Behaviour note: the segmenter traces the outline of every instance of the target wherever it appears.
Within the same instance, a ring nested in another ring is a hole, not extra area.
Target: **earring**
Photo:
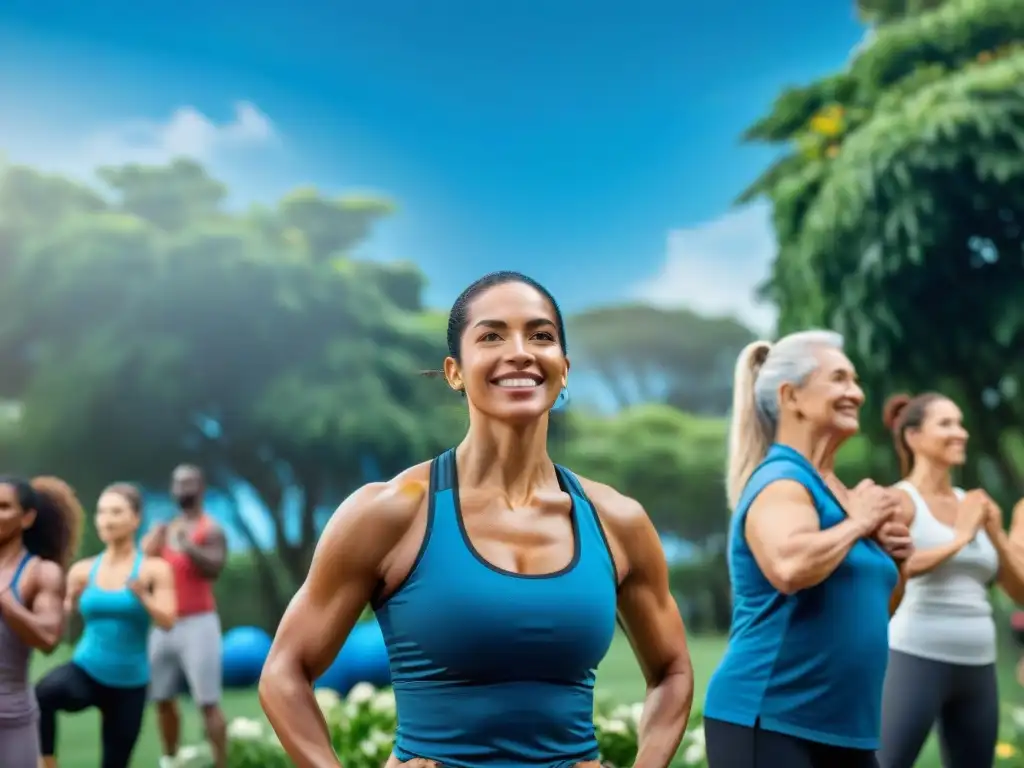
[[[553,411],[558,411],[565,407],[569,401],[569,392],[567,387],[563,387],[551,409]]]

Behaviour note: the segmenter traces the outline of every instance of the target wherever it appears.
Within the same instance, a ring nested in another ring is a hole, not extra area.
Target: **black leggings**
[[[102,756],[101,768],[128,768],[133,750],[140,732],[147,700],[147,686],[116,688],[101,684],[73,663],[67,663],[52,670],[37,684],[36,691],[40,712],[39,720],[41,751],[43,756],[55,756],[56,738],[56,716],[58,712],[77,712],[95,706],[100,710],[102,720],[101,735]]]
[[[989,768],[993,763],[999,725],[999,705],[995,664],[972,666],[934,661],[891,650],[883,695],[882,743],[878,758],[881,768],[912,768],[933,726],[937,722],[943,768]]]
[[[717,720],[706,718],[704,722],[707,762],[710,768],[878,768],[874,751],[830,746],[766,730],[757,725],[750,727],[736,725]]]

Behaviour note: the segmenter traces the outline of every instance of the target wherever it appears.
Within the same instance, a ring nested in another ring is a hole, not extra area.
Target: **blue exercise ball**
[[[335,660],[317,682],[317,686],[334,690],[343,697],[357,683],[366,682],[378,687],[390,685],[390,671],[388,655],[382,632],[377,622],[373,620],[356,624]]]
[[[222,643],[222,670],[224,687],[232,688],[246,688],[257,684],[272,644],[272,638],[262,629],[255,627],[237,627],[230,630],[224,635]]]

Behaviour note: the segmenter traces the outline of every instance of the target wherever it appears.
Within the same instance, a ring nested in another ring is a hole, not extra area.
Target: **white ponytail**
[[[740,354],[735,367],[732,417],[729,436],[726,487],[729,508],[734,510],[752,473],[764,458],[775,437],[779,411],[779,391],[783,384],[803,385],[820,364],[815,351],[821,347],[843,349],[842,335],[829,331],[810,330],[787,335],[774,344],[760,340],[747,345]]]

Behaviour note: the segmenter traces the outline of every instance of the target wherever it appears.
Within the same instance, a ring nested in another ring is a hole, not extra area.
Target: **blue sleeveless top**
[[[80,597],[78,608],[84,623],[83,632],[72,658],[72,662],[100,684],[116,688],[132,688],[146,685],[149,681],[149,669],[147,642],[152,618],[139,599],[126,585],[116,590],[105,590],[96,585],[95,580],[104,555],[99,555],[90,570],[87,585]],[[139,577],[144,555],[139,552],[129,577],[129,581]]]
[[[571,496],[575,552],[569,564],[557,573],[526,576],[505,571],[485,561],[472,546],[462,520],[454,448],[431,463],[429,512],[423,544],[408,577],[391,596],[374,607],[388,650],[398,717],[394,753],[402,762],[418,757],[432,759],[449,768],[562,768],[599,757],[593,722],[595,670],[610,646],[616,626],[617,574],[597,514],[572,472],[556,466],[560,487]]]
[[[855,544],[837,569],[819,585],[785,596],[768,582],[753,556],[745,536],[745,517],[754,500],[769,484],[781,480],[794,480],[809,490],[825,530],[846,519],[845,511],[810,462],[794,449],[776,443],[752,475],[731,519],[728,554],[733,596],[732,624],[727,650],[707,689],[704,716],[750,728],[758,723],[764,729],[828,745],[869,750],[877,749],[880,731],[882,688],[888,660],[889,600],[899,578],[895,562],[873,540],[863,539]]]

